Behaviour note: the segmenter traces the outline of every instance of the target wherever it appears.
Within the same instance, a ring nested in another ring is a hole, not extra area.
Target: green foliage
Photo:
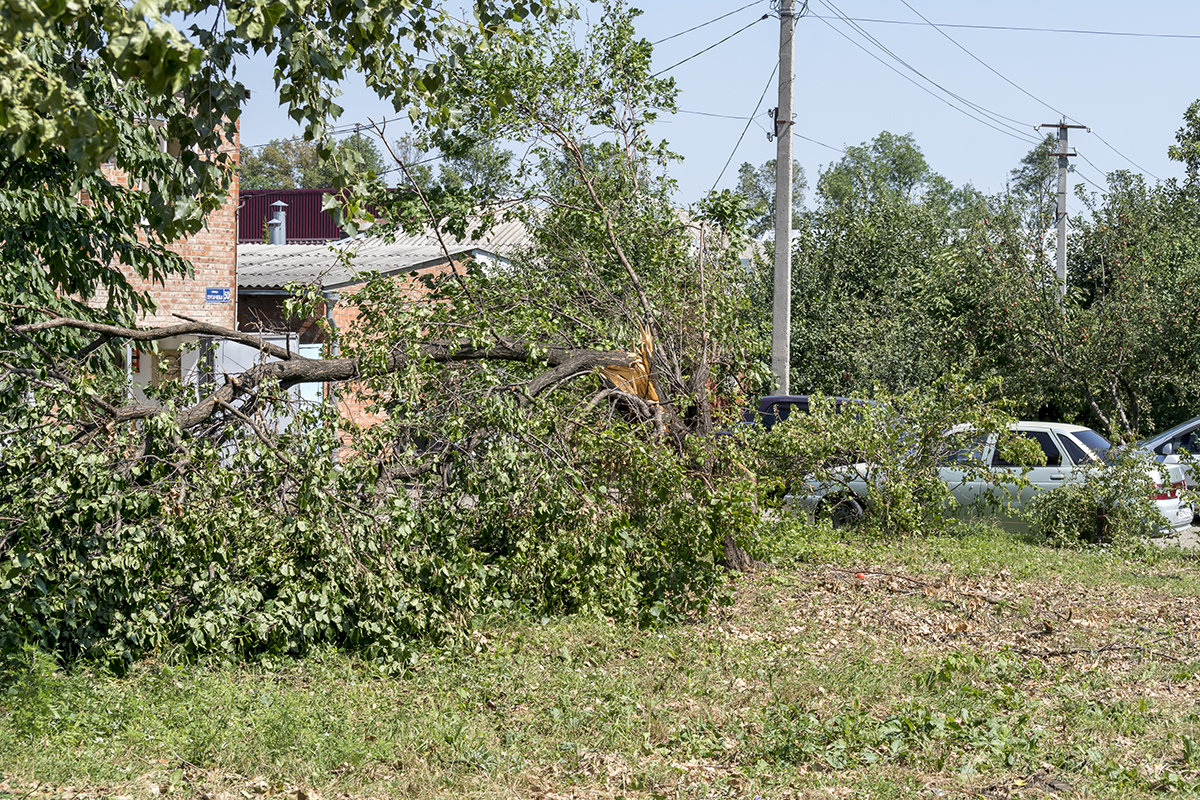
[[[8,277],[0,294],[0,324],[32,322],[33,309],[49,308],[66,315],[128,323],[152,306],[149,292],[135,287],[132,277],[153,283],[190,272],[190,265],[168,245],[201,229],[207,215],[224,202],[234,174],[237,121],[247,93],[236,72],[248,58],[265,59],[289,116],[304,125],[304,138],[327,172],[320,180],[337,182],[363,165],[360,153],[329,138],[329,122],[343,110],[334,101],[337,83],[356,70],[374,92],[434,126],[452,126],[458,117],[457,102],[448,89],[449,62],[488,40],[511,35],[513,23],[533,16],[558,17],[557,4],[522,0],[473,3],[477,25],[465,25],[434,0],[398,0],[373,4],[370,13],[348,13],[339,3],[266,0],[155,2],[39,3],[13,0],[4,3],[0,42],[0,258]],[[27,342],[18,356],[27,366],[45,354]],[[93,298],[103,306],[95,310],[85,303]],[[68,353],[78,349],[78,342],[67,342]]]
[[[898,392],[925,385],[952,371],[976,381],[1002,378],[1005,393],[1021,416],[1081,422],[1117,438],[1134,438],[1194,416],[1200,388],[1194,376],[1197,322],[1194,298],[1200,260],[1196,237],[1199,199],[1195,182],[1150,184],[1128,173],[1114,172],[1103,195],[1080,195],[1090,212],[1078,216],[1068,245],[1068,296],[1062,299],[1038,219],[1045,211],[1045,184],[1053,175],[1053,162],[1044,146],[1030,152],[1016,171],[1010,194],[986,198],[969,188],[948,187],[931,172],[912,139],[884,133],[827,170],[817,184],[821,206],[802,220],[793,266],[793,384],[800,390],[842,395],[879,386]],[[1176,156],[1192,134],[1185,124]]]
[[[891,194],[863,209],[834,206],[808,216],[798,232],[793,267],[792,335],[793,368],[792,383],[801,392],[818,391],[839,395],[868,391],[877,385],[897,393],[930,383],[947,372],[971,363],[973,339],[963,333],[973,321],[965,318],[975,306],[963,280],[963,271],[951,260],[956,234],[947,232],[948,219],[934,207],[909,203]]]
[[[824,171],[817,182],[817,195],[823,207],[859,211],[886,200],[908,203],[948,203],[954,194],[953,186],[943,177],[932,170],[911,133],[898,136],[884,130],[869,143],[847,146],[844,157]]]
[[[461,473],[453,487],[472,499],[466,504],[454,501],[440,510],[445,526],[472,532],[473,547],[496,555],[495,595],[512,604],[550,615],[586,611],[616,618],[630,617],[646,624],[704,613],[713,601],[722,599],[721,545],[727,535],[738,536],[754,521],[750,497],[731,486],[712,490],[667,445],[647,441],[644,431],[618,424],[596,433],[581,427],[573,440],[574,458],[556,465],[521,441],[534,440],[533,426],[523,423],[520,438],[513,432],[475,456],[479,463],[457,465]]]
[[[1057,148],[1057,136],[1048,133],[1039,145],[1029,151],[1022,159],[1020,165],[1012,170],[1009,193],[1028,226],[1035,230],[1047,230],[1055,225],[1056,201],[1057,159],[1052,154]]]
[[[771,159],[756,167],[745,161],[739,168],[736,192],[746,199],[751,218],[748,231],[754,236],[761,236],[774,230],[775,218],[775,197],[776,159]],[[807,182],[803,168],[796,161],[793,165],[792,214],[792,228],[800,228],[801,216],[804,205],[804,192],[807,187]]]
[[[1156,468],[1148,467],[1143,454],[1134,450],[1112,452],[1109,461],[1084,468],[1082,479],[1053,491],[1039,493],[1024,511],[1031,531],[1061,545],[1130,543],[1161,533],[1166,523],[1155,504],[1156,482],[1164,481],[1165,471],[1155,479]]]
[[[1184,165],[1188,183],[1195,184],[1200,177],[1200,99],[1190,105],[1184,114],[1184,125],[1176,132],[1176,143],[1168,148],[1168,154],[1171,159]]]
[[[758,430],[748,434],[760,487],[769,496],[789,495],[795,505],[841,524],[865,521],[887,534],[932,533],[945,531],[958,506],[940,472],[948,466],[962,471],[964,480],[993,482],[1000,478],[970,456],[982,438],[993,432],[1000,437],[1002,447],[1010,447],[1012,419],[988,398],[992,387],[972,385],[947,377],[926,390],[913,390],[897,396],[880,391],[872,397],[838,405],[831,398],[812,398],[810,414],[796,412],[767,431]],[[844,517],[847,508],[857,514],[860,507],[865,510],[865,520]],[[1028,458],[1028,446],[1014,445]],[[1007,482],[1013,478],[1006,473],[1001,477]]]
[[[916,699],[892,709],[882,720],[859,708],[824,717],[795,704],[772,705],[766,716],[764,737],[768,743],[767,755],[775,760],[798,764],[812,764],[834,770],[889,764],[910,764],[933,757],[944,766],[967,772],[1016,767],[1026,764],[1039,749],[1039,733],[1030,725],[1030,713],[1010,713],[986,707],[933,708]]]
[[[164,458],[121,456],[138,442],[127,433],[73,443],[71,431],[42,427],[27,415],[4,449],[0,513],[7,521],[7,548],[0,570],[0,645],[9,653],[31,645],[69,662],[81,659],[124,667],[143,654],[233,661],[265,655],[299,655],[324,644],[354,650],[390,666],[408,664],[422,643],[460,640],[480,614],[502,611],[536,615],[588,612],[652,623],[701,612],[721,594],[720,543],[749,522],[748,500],[740,492],[712,492],[663,447],[619,426],[599,434],[579,431],[582,459],[576,466],[528,468],[535,456],[511,434],[533,435],[526,424],[457,465],[452,491],[422,496],[376,486],[380,468],[372,459],[334,457],[340,443],[328,421],[298,419],[281,438],[213,444],[200,439]],[[164,441],[175,435],[164,418],[149,421]]]
[[[240,189],[339,188],[349,180],[374,180],[383,170],[383,159],[378,147],[370,137],[357,133],[334,144],[331,157],[322,157],[317,143],[294,139],[276,139],[258,149],[243,148],[240,161]],[[346,172],[340,164],[345,164],[350,171]]]

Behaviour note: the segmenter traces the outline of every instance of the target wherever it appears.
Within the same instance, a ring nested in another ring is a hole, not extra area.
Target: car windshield
[[[1164,443],[1180,436],[1180,434],[1190,433],[1195,429],[1200,427],[1200,416],[1189,420],[1173,427],[1149,439],[1143,441],[1143,444],[1149,445],[1157,447]]]
[[[1103,437],[1090,429],[1086,429],[1072,432],[1072,436],[1089,449],[1098,457],[1107,461],[1111,447],[1109,442]]]

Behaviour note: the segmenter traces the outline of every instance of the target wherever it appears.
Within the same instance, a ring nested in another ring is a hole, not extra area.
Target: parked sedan
[[[1196,417],[1140,442],[1138,446],[1152,453],[1157,461],[1163,462],[1170,456],[1187,452],[1193,456],[1200,456],[1200,417]],[[1184,466],[1183,473],[1187,488],[1192,489],[1196,484],[1193,471],[1189,466]]]
[[[776,424],[787,419],[791,413],[806,414],[810,413],[810,397],[806,395],[773,395],[761,398],[756,408],[747,409],[742,416],[742,422],[749,424],[762,424],[768,431]],[[862,404],[870,401],[840,397],[826,398],[833,402],[835,409],[840,411],[843,407]]]
[[[1018,435],[1035,441],[1045,457],[1045,464],[1024,467],[1005,460],[995,445],[995,437],[991,436],[953,455],[940,470],[940,475],[961,507],[974,506],[990,494],[998,493],[1014,512],[1023,509],[1038,492],[1051,490],[1081,479],[1084,467],[1102,464],[1111,445],[1104,438],[1089,428],[1070,424],[1022,421],[1013,428]],[[862,513],[869,490],[867,465],[856,465],[848,475],[849,479],[836,486],[824,485],[810,486],[810,495],[799,499],[802,506],[812,512],[823,506],[832,514],[835,524],[848,522]],[[1151,468],[1151,475],[1157,488],[1156,504],[1169,528],[1178,529],[1190,526],[1193,516],[1192,508],[1182,503],[1179,494],[1184,481],[1181,466],[1168,458],[1164,466],[1168,473],[1170,486],[1163,486],[1158,468]],[[966,468],[967,463],[986,465],[995,474],[1011,473],[1015,477],[1023,475],[1028,485],[991,480]]]

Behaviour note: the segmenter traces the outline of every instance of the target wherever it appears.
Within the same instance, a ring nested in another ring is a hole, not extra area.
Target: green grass
[[[70,789],[87,794],[204,796],[281,795],[299,788],[325,796],[420,797],[831,797],[915,797],[925,790],[1003,798],[1025,786],[1034,797],[1047,780],[1063,781],[1088,796],[1122,798],[1200,792],[1200,656],[1197,639],[1200,566],[1186,554],[1148,549],[1061,551],[985,525],[966,528],[954,536],[887,541],[787,524],[774,532],[769,554],[777,565],[735,583],[736,605],[702,621],[645,631],[594,618],[481,624],[470,652],[430,652],[404,677],[387,677],[369,664],[335,653],[232,669],[143,662],[123,678],[86,671],[67,674],[34,656],[4,684],[0,793],[35,796]]]

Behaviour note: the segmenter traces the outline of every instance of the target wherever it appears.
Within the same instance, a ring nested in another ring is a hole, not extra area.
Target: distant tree
[[[1057,161],[1053,154],[1057,141],[1055,136],[1047,135],[1040,144],[1029,151],[1022,159],[1021,164],[1010,172],[1009,195],[1018,210],[1031,228],[1044,229],[1054,225]]]
[[[329,158],[320,158],[317,143],[296,139],[276,139],[258,149],[244,148],[242,152],[240,187],[249,189],[332,188],[347,179]],[[382,173],[383,160],[379,150],[370,137],[357,133],[352,137],[336,142],[332,151],[348,164],[352,164],[350,178]]]
[[[1176,133],[1176,144],[1169,147],[1168,154],[1171,159],[1184,165],[1188,182],[1193,184],[1200,180],[1200,99],[1191,104],[1184,114],[1184,124]]]
[[[889,196],[903,201],[917,201],[929,196],[948,197],[953,191],[953,185],[943,177],[932,170],[911,134],[899,135],[884,131],[868,143],[846,146],[844,157],[824,171],[817,184],[817,195],[823,205],[853,207],[874,203]]]
[[[774,226],[775,212],[775,183],[776,159],[771,159],[756,167],[746,161],[739,167],[736,191],[746,199],[750,216],[749,227],[753,235],[760,236],[772,230]],[[807,188],[806,174],[800,164],[793,162],[792,219],[793,227],[798,227],[804,203],[804,193]]]
[[[445,156],[439,172],[439,182],[446,191],[453,192],[468,190],[483,198],[499,198],[510,194],[517,188],[512,169],[513,154],[493,142],[468,140],[458,145],[448,145],[444,147]]]

